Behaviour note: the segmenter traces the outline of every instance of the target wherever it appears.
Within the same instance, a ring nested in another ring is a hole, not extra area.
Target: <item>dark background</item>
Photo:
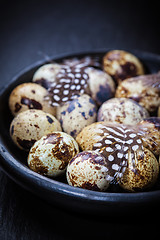
[[[1,1],[0,9],[0,87],[4,86],[14,75],[27,66],[48,56],[52,56],[63,53],[70,53],[82,51],[90,51],[98,49],[124,49],[132,51],[133,49],[160,54],[160,34],[158,6],[158,2],[152,1],[104,1],[100,0],[70,1],[64,1],[60,0],[56,1],[7,1]],[[152,234],[152,237],[159,235],[156,210],[153,218],[147,217],[144,219],[138,212],[136,219],[131,216],[122,218],[118,216],[107,217],[80,215],[52,207],[46,206],[44,202],[35,196],[23,189],[11,180],[0,170],[0,239],[10,240],[15,239],[74,239],[81,237],[85,238],[98,237],[99,239],[103,237],[110,238],[126,236],[128,238],[136,237],[142,234],[143,237]]]

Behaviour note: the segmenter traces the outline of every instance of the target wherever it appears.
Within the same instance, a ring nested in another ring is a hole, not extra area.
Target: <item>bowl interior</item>
[[[32,172],[27,165],[27,157],[28,153],[22,151],[14,145],[10,137],[9,132],[9,128],[11,121],[13,117],[10,112],[8,105],[8,99],[12,89],[21,83],[27,82],[31,81],[34,73],[39,67],[48,62],[44,61],[36,63],[20,72],[18,75],[13,78],[9,85],[4,87],[1,91],[0,98],[0,131],[1,135],[0,139],[1,151],[1,164],[5,171],[15,180],[19,183],[20,182],[17,176],[14,178],[15,171],[12,172],[10,167],[12,164],[12,169],[16,170],[16,174],[24,175],[26,177],[25,181],[33,179],[35,185],[39,184],[39,189],[43,188],[43,192],[47,189],[48,192],[55,191],[62,193],[71,197],[91,200],[91,199],[96,201],[100,200],[105,201],[113,201],[111,202],[120,201],[130,198],[134,199],[135,197],[140,199],[146,194],[151,197],[150,194],[154,192],[154,196],[160,196],[160,184],[157,184],[150,192],[133,194],[129,193],[107,193],[96,192],[88,190],[80,189],[69,186],[66,182],[65,177],[63,177],[53,180]],[[143,63],[147,73],[154,73],[160,70],[160,56],[154,55],[152,54],[134,51],[130,51],[138,57]],[[86,55],[98,56],[101,59],[106,52],[102,52],[77,54],[59,57],[55,58],[51,58],[51,61],[60,62],[65,58],[79,57],[80,58]],[[3,166],[5,161],[7,164],[5,168]],[[4,156],[3,152],[7,152],[7,155]],[[37,183],[35,180],[36,177]],[[25,186],[27,186],[27,182]]]

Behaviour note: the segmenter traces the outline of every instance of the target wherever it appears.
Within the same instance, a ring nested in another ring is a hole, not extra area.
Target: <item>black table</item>
[[[0,87],[4,86],[17,73],[25,67],[39,60],[62,53],[71,53],[81,51],[91,51],[97,49],[123,49],[130,50],[135,49],[160,54],[160,33],[158,7],[153,1],[148,2],[144,1],[100,1],[102,0],[68,1],[15,1],[11,2],[6,0],[1,4],[0,25],[1,32],[0,43]],[[70,239],[84,237],[82,238],[105,237],[109,238],[112,237],[125,236],[129,237],[146,236],[150,233],[155,237],[159,232],[157,220],[158,210],[153,215],[151,219],[150,216],[144,218],[137,213],[136,219],[131,216],[120,218],[117,216],[107,216],[103,217],[94,215],[90,216],[83,214],[79,215],[64,209],[49,206],[43,201],[29,192],[25,190],[8,178],[6,174],[0,171],[0,239],[10,240],[15,239]]]

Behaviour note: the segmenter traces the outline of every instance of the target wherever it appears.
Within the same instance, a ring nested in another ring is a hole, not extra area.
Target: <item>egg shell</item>
[[[139,124],[140,130],[138,131],[141,131],[143,136],[142,139],[144,147],[145,147],[151,151],[153,152],[153,154],[157,156],[160,155],[160,118],[158,117],[152,117],[142,120]]]
[[[97,111],[96,105],[92,99],[91,97],[90,97],[86,94],[85,94],[78,97],[74,100],[62,106],[57,107],[57,119],[59,120],[64,131],[65,132],[69,134],[75,138],[80,131],[86,126],[96,121],[97,113],[96,109]]]
[[[50,105],[48,101],[45,100],[45,96],[47,95],[47,90],[38,84],[34,83],[23,83],[14,88],[11,93],[9,97],[9,106],[12,113],[15,116],[21,112],[30,109],[37,109],[42,110],[51,114],[54,115],[56,114],[56,109]]]
[[[121,123],[125,124],[134,125],[141,121],[143,119],[149,117],[149,114],[145,108],[144,108],[135,101],[130,99],[124,98],[113,98],[103,103],[99,109],[97,117],[98,121],[105,121]]]
[[[98,191],[104,191],[108,188],[109,184],[109,183],[106,179],[107,173],[108,171],[107,164],[104,157],[101,155],[93,151],[86,151],[78,154],[69,162],[66,173],[68,184],[72,186],[79,187],[86,189]]]
[[[51,86],[51,84],[55,82],[56,76],[59,72],[61,68],[61,65],[56,63],[48,63],[50,64],[45,64],[38,68],[36,72],[34,73],[32,81],[41,85],[47,89]]]
[[[103,130],[101,129],[105,124],[105,122],[95,122],[83,128],[81,132],[77,135],[76,140],[78,143],[81,150],[84,151],[92,150],[94,143],[95,143],[100,139],[102,139],[103,138],[99,135],[103,133]]]
[[[140,155],[137,151],[137,155],[134,165],[131,158],[128,159],[128,166],[123,174],[121,178],[118,179],[119,185],[124,189],[128,191],[135,192],[140,191],[151,188],[155,183],[157,180],[159,172],[159,166],[158,162],[156,158],[152,152],[145,148],[144,149],[144,158],[141,158],[141,153]]]
[[[62,131],[59,121],[52,115],[48,113],[46,113],[41,110],[26,110],[26,111],[19,113],[12,121],[10,125],[10,135],[15,144],[20,148],[24,150],[29,151],[33,144],[43,136],[54,131]]]
[[[126,51],[120,50],[114,50],[107,52],[103,58],[103,65],[104,71],[105,71],[110,75],[111,75],[114,80],[119,84],[121,82],[125,79],[131,77],[144,74],[144,69],[142,64],[140,60],[134,55]]]
[[[100,106],[102,103],[113,97],[114,97],[115,91],[115,84],[112,78],[106,73],[104,71],[93,68],[87,68],[86,71],[89,76],[89,85],[90,93],[92,98],[96,103],[96,104]]]
[[[156,73],[158,74],[153,74],[145,75],[127,79],[125,80],[117,87],[115,97],[121,98],[122,97],[129,98],[134,100],[147,109],[150,113],[154,113],[158,108],[160,105],[160,73]]]
[[[69,135],[63,132],[54,132],[44,136],[39,140],[35,142],[35,143],[30,150],[28,157],[28,166],[34,171],[40,174],[51,177],[56,177],[63,174],[65,171],[69,161],[78,153],[79,153],[79,148],[77,142]]]

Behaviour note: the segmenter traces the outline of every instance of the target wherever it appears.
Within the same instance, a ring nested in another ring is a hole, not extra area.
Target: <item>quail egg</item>
[[[56,177],[63,174],[64,173],[69,162],[79,151],[78,145],[76,141],[69,135],[63,132],[53,132],[51,133],[46,135],[41,138],[40,140],[36,141],[30,150],[28,157],[28,164],[29,168],[38,173],[50,177]]]
[[[86,71],[89,76],[89,85],[90,93],[92,98],[96,103],[96,104],[100,106],[102,103],[111,98],[114,97],[115,91],[115,84],[113,80],[110,75],[109,75],[105,72],[104,71],[93,68],[87,68]]]
[[[154,185],[157,180],[159,172],[159,165],[157,160],[153,153],[149,150],[145,148],[144,149],[144,154],[143,158],[141,153],[137,151],[136,157],[133,163],[133,160],[130,155],[128,159],[128,165],[125,171],[122,176],[118,181],[120,186],[124,189],[128,191],[134,192],[141,191],[147,189],[148,189]]]
[[[33,144],[43,136],[54,131],[62,131],[59,121],[52,115],[48,113],[46,113],[41,110],[34,110],[30,109],[32,110],[27,110],[18,114],[12,121],[10,125],[10,135],[14,143],[20,148],[24,150],[29,151]]]
[[[45,100],[45,96],[47,95],[47,90],[41,86],[35,83],[23,83],[14,88],[10,95],[9,100],[9,106],[12,113],[15,116],[21,112],[30,109],[37,109],[42,110],[51,114],[54,115],[56,114],[56,109],[50,105],[48,101]]]
[[[68,184],[72,186],[79,187],[86,189],[97,191],[105,191],[108,187],[110,182],[106,180],[107,172],[108,172],[107,163],[104,157],[101,155],[93,151],[86,151],[78,154],[70,161],[67,167],[67,171],[66,173]]]
[[[61,106],[57,107],[57,119],[59,120],[64,131],[65,132],[69,134],[75,138],[80,131],[86,126],[96,121],[97,113],[96,105],[95,104],[91,97],[86,94],[83,94],[72,101]]]
[[[143,120],[138,124],[139,126],[139,132],[141,132],[143,137],[142,138],[144,147],[145,147],[151,151],[153,152],[153,154],[157,156],[160,155],[160,118],[158,117],[151,117]]]
[[[150,113],[154,113],[158,108],[160,105],[160,71],[159,73],[140,76],[132,78],[127,79],[125,80],[117,87],[115,96],[120,98],[122,97],[129,98],[134,100],[147,109]]]
[[[34,73],[32,81],[41,85],[47,89],[51,86],[51,84],[55,82],[56,76],[59,72],[61,68],[61,65],[56,63],[48,63],[50,64],[45,64],[38,68],[36,72]]]
[[[125,98],[113,98],[103,103],[100,108],[98,112],[98,121],[105,121],[114,122],[132,125],[136,124],[142,120],[143,119],[149,117],[149,114],[146,109],[133,100]]]
[[[103,67],[106,72],[113,77],[113,78],[118,84],[125,79],[131,77],[144,74],[144,69],[142,64],[138,58],[132,54],[126,51],[120,50],[112,50],[105,54],[105,55],[103,59]]]

